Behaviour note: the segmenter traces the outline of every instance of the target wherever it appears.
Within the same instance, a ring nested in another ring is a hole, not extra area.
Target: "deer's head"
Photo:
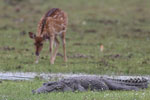
[[[34,43],[36,51],[35,52],[36,56],[39,56],[40,51],[42,50],[43,46],[44,37],[36,36],[37,35],[31,32],[29,32],[29,37],[32,39],[34,39]]]

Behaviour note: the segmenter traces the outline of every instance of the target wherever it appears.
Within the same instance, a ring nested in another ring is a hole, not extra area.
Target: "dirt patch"
[[[131,28],[130,30],[133,32],[137,33],[141,33],[148,34],[149,36],[150,31],[148,30],[144,30],[140,28]]]
[[[28,2],[25,0],[3,0],[6,4],[15,6],[16,5],[17,5],[23,2]]]
[[[94,58],[94,56],[82,54],[76,53],[78,54],[74,54],[70,56],[66,56],[69,58]],[[64,56],[60,53],[57,53],[57,56],[63,57]]]
[[[10,25],[5,25],[1,27],[0,26],[0,30],[5,30],[12,29],[16,29],[16,28]]]
[[[15,50],[15,47],[14,47],[4,46],[6,47],[1,47],[0,50],[8,51],[12,51]]]
[[[113,58],[119,58],[123,57],[119,54],[114,54],[116,55],[111,55],[108,57]]]
[[[21,8],[20,7],[16,7],[15,10],[15,12],[19,13],[21,10]]]
[[[76,46],[82,46],[80,45],[85,46],[92,46],[90,45],[94,46],[98,46],[100,44],[98,43],[81,43],[77,42],[77,43],[72,44]]]
[[[126,57],[131,58],[133,57],[133,54],[130,54]]]
[[[96,33],[98,31],[94,29],[87,29],[89,30],[85,30],[84,33]]]
[[[23,50],[27,51],[31,51],[27,48]]]
[[[140,28],[131,28],[130,31],[131,32],[134,34],[129,34],[130,37],[137,38],[148,38],[150,35],[150,31],[149,30],[145,30]]]
[[[111,59],[113,61],[116,59],[129,59],[133,57],[133,54],[130,54],[126,56],[119,54],[112,54],[110,55],[104,55],[104,58],[109,59]]]
[[[117,24],[118,22],[118,20],[113,20],[107,19],[109,20],[103,19],[102,19],[97,22],[102,23],[106,25],[109,24]]]
[[[104,57],[108,58],[109,59],[115,59],[123,57],[122,55],[118,54],[113,54],[111,55],[105,55]]]
[[[141,63],[142,65],[147,64],[149,64],[150,60],[150,58],[148,58],[144,59]]]
[[[143,32],[142,29],[138,28],[134,28],[130,30],[134,32],[139,32],[139,33]]]
[[[64,56],[60,53],[57,53],[57,56],[63,57]]]
[[[70,58],[94,58],[94,56],[82,54],[77,53],[79,54],[75,54],[71,56],[68,57]]]
[[[24,34],[25,36],[27,32],[24,30],[20,32],[20,35],[24,36]]]
[[[7,18],[7,19],[11,18],[11,16],[7,14],[4,14],[0,15],[1,18]],[[5,7],[4,10],[6,9]]]
[[[75,43],[72,45],[75,45],[80,46],[84,44],[80,43]]]
[[[115,19],[111,20],[113,19],[86,19],[87,22],[97,23],[106,24],[104,25],[113,24],[117,24],[119,21]]]
[[[129,38],[130,37],[129,34],[122,34],[117,36],[119,37],[117,38],[121,38],[121,37],[125,38]]]
[[[48,59],[48,56],[43,56],[40,58],[44,60]]]
[[[19,65],[15,67],[17,68],[15,69],[22,69],[24,67],[20,65]]]
[[[81,32],[80,28],[78,28],[78,25],[72,24],[69,26],[72,30],[72,31],[77,32]]]
[[[99,65],[109,66],[109,64],[105,59],[101,59],[99,62]]]
[[[138,19],[138,21],[142,23],[146,22],[146,19],[142,18]]]

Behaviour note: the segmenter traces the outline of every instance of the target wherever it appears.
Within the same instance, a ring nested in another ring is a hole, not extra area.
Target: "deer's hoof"
[[[54,61],[52,60],[51,59],[50,64],[54,64]]]
[[[50,62],[50,64],[54,64],[54,62]]]
[[[35,61],[35,64],[38,64],[39,62],[40,61]]]

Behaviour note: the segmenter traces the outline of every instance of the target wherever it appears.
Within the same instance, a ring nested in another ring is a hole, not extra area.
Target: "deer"
[[[36,59],[35,63],[38,63],[39,61],[39,55],[43,47],[43,44],[45,40],[49,40],[49,44],[50,58],[50,63],[53,64],[54,64],[55,59],[57,54],[60,43],[58,39],[58,35],[61,38],[63,46],[64,60],[64,62],[67,62],[66,49],[66,42],[65,38],[67,27],[68,22],[68,18],[67,13],[62,10],[59,8],[54,8],[50,9],[44,16],[43,15],[39,22],[37,28],[37,32],[35,35],[33,32],[29,32],[29,37],[34,40],[35,50]],[[53,46],[55,42],[55,48],[54,50]]]

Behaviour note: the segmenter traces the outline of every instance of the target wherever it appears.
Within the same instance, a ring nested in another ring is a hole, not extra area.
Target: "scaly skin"
[[[113,79],[104,77],[92,76],[79,76],[81,77],[76,77],[64,79],[57,81],[45,83],[44,82],[43,86],[37,89],[32,91],[34,93],[41,93],[54,92],[58,92],[73,91],[71,92],[78,91],[85,91],[89,90],[94,91],[113,90],[136,90],[144,89],[148,87],[148,81],[144,78],[134,78],[125,80]]]

